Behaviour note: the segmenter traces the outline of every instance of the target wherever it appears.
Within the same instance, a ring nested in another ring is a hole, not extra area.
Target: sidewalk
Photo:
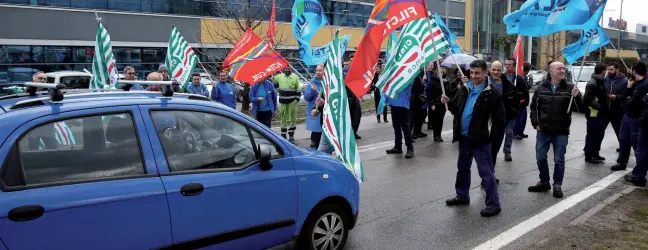
[[[637,188],[628,186],[625,190],[617,194],[600,203],[598,207],[593,208],[575,220],[568,226],[557,231],[531,248],[532,249],[640,249],[648,249],[648,205],[648,191],[644,188]]]

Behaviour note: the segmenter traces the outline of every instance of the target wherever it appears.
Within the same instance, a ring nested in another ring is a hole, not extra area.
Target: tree
[[[562,43],[563,35],[560,33],[555,33],[545,37],[541,39],[539,53],[540,55],[545,57],[547,62],[552,61],[557,61],[563,56],[562,51]]]
[[[268,22],[272,11],[272,0],[217,0],[212,2],[213,6],[210,11],[209,16],[203,18],[203,22],[207,19],[219,18],[220,19],[226,19],[216,25],[206,25],[201,35],[209,37],[213,41],[229,44],[233,46],[247,29],[248,27],[255,31],[260,37],[265,37],[267,27],[261,25]],[[284,30],[277,24],[274,42],[276,48],[280,47],[288,41],[289,36],[284,35]],[[247,83],[243,83],[245,89],[241,94],[243,98],[242,107],[242,111],[246,112],[249,111],[250,102],[248,93],[251,86]],[[201,43],[202,50],[201,53],[207,56],[209,61],[220,62],[224,59],[224,55],[215,55],[208,53],[205,45]],[[210,71],[216,72],[220,69],[222,65],[205,65]],[[285,0],[275,0],[277,17],[280,12],[279,8]]]
[[[518,35],[504,35],[497,37],[494,42],[497,46],[502,48],[504,52],[510,52],[512,55],[512,51],[517,43],[517,39]]]

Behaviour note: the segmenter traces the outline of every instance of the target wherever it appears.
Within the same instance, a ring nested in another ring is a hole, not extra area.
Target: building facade
[[[37,71],[82,70],[91,68],[97,24],[95,11],[110,34],[119,72],[127,65],[134,66],[138,72],[138,78],[144,78],[148,72],[155,71],[164,60],[171,29],[174,25],[200,56],[200,60],[207,68],[218,65],[227,54],[242,31],[231,17],[233,9],[237,16],[247,15],[240,10],[247,6],[248,0],[207,0],[203,1],[187,0],[23,0],[0,0],[0,23],[9,25],[0,25],[0,81],[19,81],[30,80],[32,73]],[[340,26],[342,35],[351,34],[348,51],[354,51],[360,40],[373,7],[373,1],[321,0],[330,25],[319,32],[312,41],[313,46],[321,46],[331,41],[331,33]],[[464,36],[471,33],[470,11],[469,7],[473,0],[426,0],[430,12],[437,12],[447,20],[448,25],[458,37],[458,42],[469,51],[471,41]],[[299,64],[296,54],[297,44],[293,37],[290,22],[293,0],[277,0],[277,36],[280,40],[276,48],[294,64]],[[271,1],[249,0],[252,19],[264,21],[254,30],[261,36],[265,34],[271,7]]]

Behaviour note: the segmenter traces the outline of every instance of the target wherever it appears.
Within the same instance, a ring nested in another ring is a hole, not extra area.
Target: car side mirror
[[[271,149],[269,145],[265,144],[259,144],[258,147],[259,156],[260,168],[265,171],[269,170],[272,168],[272,164],[270,163],[271,157]]]

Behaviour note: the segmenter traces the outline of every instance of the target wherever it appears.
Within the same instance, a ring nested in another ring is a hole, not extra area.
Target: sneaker
[[[529,186],[528,189],[529,192],[545,192],[551,190],[551,185],[548,183],[544,183],[540,182],[533,186]]]
[[[602,157],[599,155],[595,156],[593,158],[600,161],[604,161],[607,159],[603,157]]]
[[[593,157],[586,157],[585,160],[587,163],[595,164],[599,164],[602,163],[600,160],[596,159]]]
[[[405,158],[409,159],[412,158],[413,158],[414,154],[414,150],[412,149],[407,149],[407,154],[406,152]]]
[[[522,140],[523,138],[523,137],[519,135],[515,135],[513,138],[518,140]]]
[[[470,200],[458,198],[459,197],[454,197],[456,198],[453,198],[446,200],[446,205],[449,206],[467,205],[471,204],[470,203]]]
[[[497,215],[501,212],[501,208],[499,207],[486,207],[485,209],[481,210],[480,214],[484,217],[491,217]]]
[[[624,175],[624,180],[636,186],[641,187],[645,187],[646,185],[646,181],[639,181],[635,179],[632,178],[632,174],[631,173]]]
[[[626,170],[627,166],[627,164],[621,163],[617,163],[617,164],[611,167],[610,169],[613,171],[619,171]]]
[[[386,153],[389,154],[401,154],[403,153],[402,149],[393,148],[391,149],[386,150]]]
[[[512,161],[511,153],[505,153],[505,161],[510,162]]]
[[[556,198],[563,198],[563,193],[561,187],[562,186],[554,186],[553,189],[553,196]]]

